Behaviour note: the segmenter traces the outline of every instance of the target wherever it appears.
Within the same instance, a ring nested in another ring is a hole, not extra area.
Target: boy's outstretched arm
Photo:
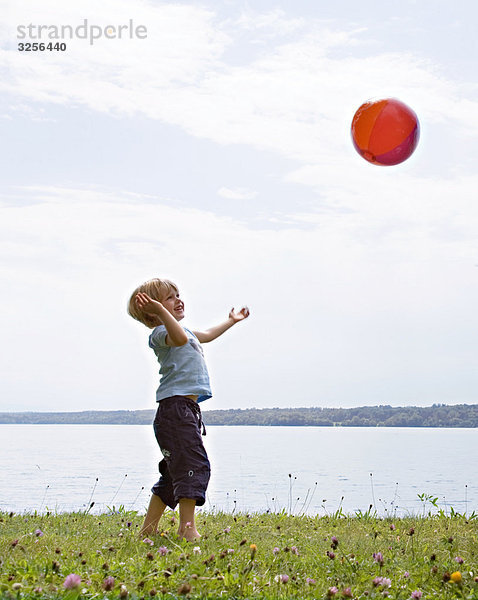
[[[231,309],[227,320],[220,324],[212,327],[205,331],[193,331],[200,343],[207,343],[217,338],[234,325],[248,317],[250,313],[248,307],[243,307],[239,312],[235,312],[234,308]]]

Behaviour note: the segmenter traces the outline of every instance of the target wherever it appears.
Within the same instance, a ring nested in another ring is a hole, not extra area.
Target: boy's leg
[[[159,496],[153,494],[151,497],[150,502],[140,534],[141,538],[143,536],[152,535],[156,533],[158,523],[166,507],[166,505]]]
[[[201,537],[195,526],[195,511],[196,501],[192,499],[183,498],[179,500],[179,509],[180,519],[178,532],[178,536],[190,542],[198,539]]]

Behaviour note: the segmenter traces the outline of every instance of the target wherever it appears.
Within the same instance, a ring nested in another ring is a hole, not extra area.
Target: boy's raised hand
[[[236,313],[233,306],[229,314],[229,318],[233,320],[234,322],[235,323],[245,319],[249,316],[250,312],[248,308],[249,307],[243,307],[240,311]]]
[[[135,301],[137,305],[141,310],[147,314],[155,315],[160,314],[162,308],[164,309],[163,305],[158,301],[153,299],[147,294],[143,292],[139,292],[135,297]]]

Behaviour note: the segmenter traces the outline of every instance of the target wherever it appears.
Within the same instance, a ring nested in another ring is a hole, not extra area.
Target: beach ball
[[[351,133],[354,146],[358,153],[366,160],[374,164],[388,166],[398,164],[408,159],[414,151],[419,141],[420,128],[418,118],[414,111],[401,101],[393,98],[370,100],[360,106],[353,117],[351,128]]]

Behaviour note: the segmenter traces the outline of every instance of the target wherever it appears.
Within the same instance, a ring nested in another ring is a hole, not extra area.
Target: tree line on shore
[[[298,408],[283,408],[203,410],[203,418],[206,425],[292,426],[334,426],[383,427],[478,427],[478,404],[470,405],[465,404],[455,405],[434,404],[428,407],[394,407],[387,405],[358,407],[354,408],[322,408],[318,407]],[[0,424],[135,424],[140,425],[151,424],[154,418],[155,410],[137,410],[62,412],[8,412],[0,413]]]

